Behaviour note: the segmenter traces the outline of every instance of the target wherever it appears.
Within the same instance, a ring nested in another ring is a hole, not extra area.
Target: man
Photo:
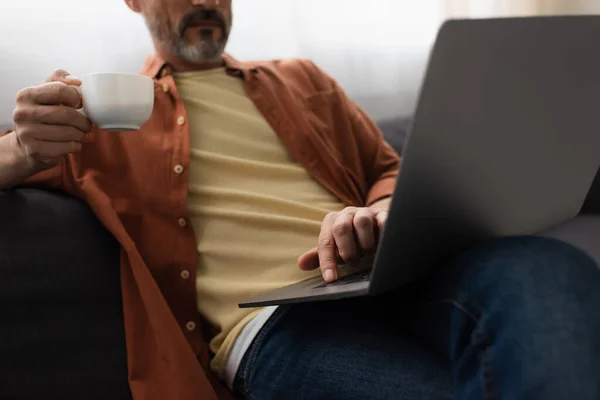
[[[384,225],[399,161],[371,121],[345,96],[337,84],[306,60],[242,63],[222,54],[232,25],[231,0],[125,0],[130,8],[144,16],[158,54],[149,58],[143,72],[156,80],[154,115],[139,133],[117,134],[100,131],[76,111],[82,101],[77,91],[67,85],[81,83],[63,71],[56,71],[45,84],[19,91],[14,117],[15,128],[0,139],[0,189],[28,183],[52,185],[85,199],[123,247],[121,271],[130,385],[134,399],[211,399],[228,396],[214,376],[243,398],[270,399],[445,399],[528,399],[600,399],[600,316],[594,307],[600,303],[600,269],[590,257],[565,243],[543,238],[508,238],[477,248],[436,272],[431,278],[383,297],[255,310],[238,310],[236,302],[254,294],[304,279],[317,269],[329,283],[337,279],[337,257],[350,264],[376,249],[378,233]]]

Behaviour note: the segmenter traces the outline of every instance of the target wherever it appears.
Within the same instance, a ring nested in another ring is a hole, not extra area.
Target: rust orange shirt
[[[186,112],[176,88],[170,65],[155,56],[149,56],[141,73],[155,79],[155,103],[152,117],[139,132],[111,133],[94,129],[81,152],[67,156],[55,167],[31,178],[28,182],[56,187],[85,200],[122,246],[121,275],[130,388],[135,400],[190,400],[228,398],[228,392],[209,373],[210,357],[202,321],[198,311],[194,275],[197,262],[196,240],[188,220],[187,203],[190,138]],[[242,63],[225,56],[226,72],[243,80],[249,96],[280,138],[292,157],[306,168],[312,177],[347,205],[364,206],[391,195],[399,165],[399,158],[383,140],[375,124],[349,99],[335,82],[309,61],[300,60]],[[183,269],[193,274],[187,279],[181,279]]]

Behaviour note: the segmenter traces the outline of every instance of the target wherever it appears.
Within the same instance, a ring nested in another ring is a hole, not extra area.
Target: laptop
[[[382,233],[378,250],[372,260],[365,260],[364,268],[356,270],[341,266],[341,280],[327,285],[320,276],[257,296],[241,303],[240,308],[337,299],[367,295],[377,295],[422,278],[454,257],[483,241],[510,235],[535,234],[576,216],[582,207],[600,165],[600,16],[566,16],[475,20],[454,20],[446,22],[441,28],[432,51],[396,185],[386,226]]]

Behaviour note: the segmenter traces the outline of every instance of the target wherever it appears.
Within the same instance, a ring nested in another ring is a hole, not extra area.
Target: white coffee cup
[[[141,126],[147,122],[151,116],[154,104],[154,83],[152,79],[143,75],[120,73],[94,73],[81,77],[82,85],[78,87],[74,86],[80,93],[83,99],[83,109],[79,111],[85,115],[102,130],[117,132],[132,131],[139,130]]]

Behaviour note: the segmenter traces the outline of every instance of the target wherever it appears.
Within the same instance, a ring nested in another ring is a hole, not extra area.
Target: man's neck
[[[222,56],[217,60],[212,62],[198,63],[193,63],[174,56],[168,53],[157,47],[156,50],[157,53],[161,58],[172,66],[174,71],[181,72],[187,72],[202,71],[214,69],[224,66],[224,60]]]

